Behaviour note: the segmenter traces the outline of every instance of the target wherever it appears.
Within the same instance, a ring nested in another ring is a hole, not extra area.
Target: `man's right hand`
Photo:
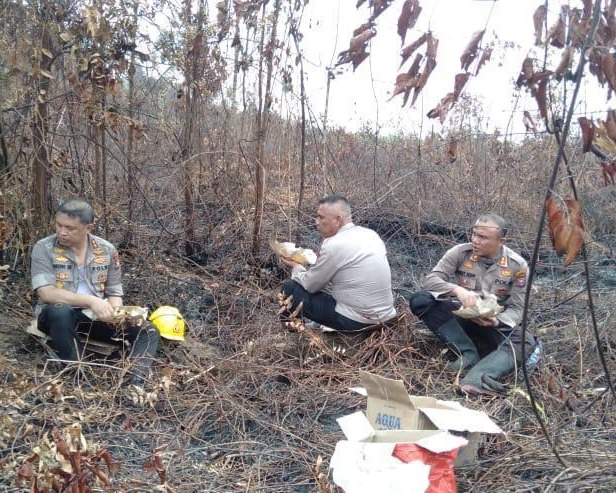
[[[97,318],[102,319],[106,318],[111,317],[115,314],[115,309],[107,300],[92,296],[92,299],[89,305],[89,307]]]
[[[474,307],[477,304],[478,294],[472,291],[466,289],[458,285],[452,292],[452,293],[461,303],[464,308]]]

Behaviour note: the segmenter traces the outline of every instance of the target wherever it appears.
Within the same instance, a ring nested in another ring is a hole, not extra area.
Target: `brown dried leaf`
[[[407,73],[412,77],[416,77],[418,75],[421,62],[423,58],[422,54],[418,53],[415,58],[415,59],[412,64]]]
[[[467,72],[469,68],[474,59],[476,58],[479,44],[481,41],[485,32],[485,30],[475,32],[472,36],[471,39],[460,58],[461,64],[461,68]]]
[[[601,58],[600,66],[603,73],[607,82],[612,90],[616,90],[616,81],[615,62],[613,56],[609,53],[605,53]]]
[[[580,212],[580,203],[571,197],[565,198],[562,204],[557,203],[553,196],[550,196],[546,202],[546,212],[548,219],[548,226],[550,238],[557,254],[561,255],[565,253],[564,265],[567,266],[577,257],[584,242],[584,227]]]
[[[418,0],[405,0],[397,24],[397,32],[401,39],[401,44],[404,44],[407,31],[415,25],[422,10]]]
[[[572,47],[568,45],[563,51],[560,62],[554,72],[559,81],[566,71],[567,72],[570,68],[572,63],[573,57],[574,52]]]
[[[604,181],[604,185],[606,186],[610,184],[615,184],[616,172],[616,166],[612,163],[608,163],[602,162],[600,164],[602,168],[602,174]]]
[[[419,79],[414,89],[413,97],[411,102],[411,106],[413,106],[418,96],[421,91],[425,86],[430,75],[436,66],[436,60],[432,58],[427,58],[426,64],[422,73],[420,74]]]
[[[608,110],[607,113],[606,119],[604,123],[605,130],[607,135],[612,141],[616,142],[616,121],[615,114],[614,110]]]
[[[527,57],[523,62],[522,66],[521,71],[516,82],[517,87],[521,87],[527,84],[533,76],[534,72],[534,58]]]
[[[491,59],[492,49],[493,48],[489,47],[484,49],[477,65],[475,72],[475,76],[477,76],[480,70],[485,64],[485,63]]]
[[[454,90],[453,95],[453,102],[457,101],[462,91],[470,76],[470,73],[460,73],[455,76]]]
[[[371,0],[370,4],[372,5],[373,9],[373,14],[371,15],[371,19],[375,19],[383,13],[391,4],[393,0]]]
[[[558,48],[563,48],[565,45],[566,28],[564,20],[560,15],[557,21],[548,31],[546,38],[546,44],[550,43],[549,44]]]
[[[358,66],[369,56],[369,53],[364,49],[364,50],[358,53],[354,54],[351,60],[353,65],[353,70],[355,71]]]
[[[535,39],[535,45],[539,47],[542,43],[542,36],[543,28],[547,15],[547,9],[545,5],[540,5],[535,11],[533,15],[533,19]]]
[[[580,9],[574,8],[569,11],[569,18],[567,38],[570,40],[570,45],[575,48],[578,48],[582,46],[584,41],[587,36],[590,25],[590,20],[581,21],[581,13]]]
[[[402,62],[401,60],[400,66],[402,66],[419,46],[421,46],[427,39],[427,33],[423,33],[420,37],[402,49],[401,52]]]
[[[426,41],[427,45],[426,50],[426,56],[429,58],[436,58],[438,49],[439,40],[433,36],[431,32],[428,31]]]
[[[439,118],[441,125],[445,120],[446,116],[448,112],[451,108],[454,101],[453,97],[453,93],[450,92],[441,99],[436,107],[430,110],[427,114],[428,118]]]
[[[353,37],[355,37],[359,35],[365,31],[373,27],[373,24],[369,21],[361,25],[353,31],[352,36]]]
[[[397,74],[394,90],[390,99],[390,100],[399,94],[407,91],[412,85],[412,81],[416,81],[416,79],[412,77],[407,73]]]
[[[581,128],[582,136],[583,152],[588,152],[592,145],[595,133],[595,128],[593,123],[585,117],[579,117],[578,122]]]
[[[540,115],[543,119],[547,118],[547,86],[549,79],[547,76],[541,79],[538,83],[535,90],[533,92],[538,105]]]
[[[357,52],[366,46],[367,42],[376,35],[376,29],[368,28],[361,33],[353,37],[350,41],[349,52]]]
[[[590,18],[592,13],[592,0],[582,0],[583,6],[583,18]]]

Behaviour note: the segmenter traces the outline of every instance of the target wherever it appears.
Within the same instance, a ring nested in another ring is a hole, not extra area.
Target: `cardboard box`
[[[376,491],[387,493],[420,493],[442,491],[443,483],[448,484],[446,491],[455,491],[455,477],[453,466],[454,451],[468,444],[466,439],[441,430],[375,430],[364,413],[360,411],[340,418],[338,422],[347,439],[338,442],[330,462],[334,483],[339,486],[347,493],[372,493]],[[416,445],[427,451],[418,452],[415,447],[411,453],[414,458],[409,461],[401,460],[396,452],[398,444],[408,449],[407,444]]]
[[[473,463],[477,458],[477,449],[485,434],[504,434],[485,412],[471,410],[454,401],[443,401],[430,397],[409,395],[402,381],[384,378],[364,371],[359,371],[367,397],[367,409],[366,414],[370,425],[375,431],[390,430],[402,430],[427,431],[441,430],[464,436],[468,441],[468,445],[461,449],[454,465],[461,466]]]

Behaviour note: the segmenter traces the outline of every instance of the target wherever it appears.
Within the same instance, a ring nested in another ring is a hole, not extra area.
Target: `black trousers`
[[[130,348],[129,358],[136,359],[132,371],[136,381],[146,377],[156,352],[159,341],[159,332],[147,321],[141,326],[130,326],[118,331],[113,325],[98,321],[93,321],[83,314],[81,310],[74,308],[67,304],[46,304],[38,318],[38,325],[40,330],[51,336],[52,343],[57,352],[60,359],[71,361],[76,361],[79,357],[82,349],[76,336],[80,335],[100,341],[113,343]]]
[[[516,327],[512,328],[505,326],[493,328],[487,328],[476,324],[469,320],[456,317],[452,312],[460,307],[460,304],[451,299],[436,300],[429,292],[421,291],[412,295],[409,300],[409,306],[414,315],[421,319],[431,331],[437,334],[438,328],[452,319],[455,318],[466,333],[476,345],[479,353],[482,357],[500,348],[508,350],[513,349],[518,365],[521,361],[521,349],[522,345],[521,330]],[[525,353],[528,358],[534,348],[535,342],[533,335],[527,332]]]
[[[362,323],[351,319],[340,314],[335,311],[336,301],[330,294],[324,292],[310,293],[303,288],[300,284],[292,280],[287,280],[283,283],[282,290],[284,297],[293,296],[291,311],[295,310],[301,302],[303,302],[302,313],[305,317],[313,321],[339,331],[344,332],[353,332],[360,331],[373,323]],[[288,317],[288,313],[282,315]]]

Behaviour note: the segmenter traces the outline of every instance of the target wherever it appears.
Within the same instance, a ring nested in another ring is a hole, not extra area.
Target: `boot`
[[[129,357],[133,362],[133,366],[131,370],[132,375],[129,383],[137,385],[143,385],[146,379],[153,361],[155,357],[160,338],[159,333],[155,327],[148,323],[139,330],[135,339],[132,345],[132,349]]]
[[[505,348],[501,347],[488,355],[476,364],[460,382],[461,389],[468,388],[472,391],[476,390],[480,392],[483,389],[491,390],[490,381],[496,381],[501,377],[513,371],[515,367],[515,360],[511,351]]]
[[[449,369],[456,372],[464,370],[476,364],[479,360],[479,355],[476,346],[456,319],[451,319],[439,327],[435,332],[437,336],[451,347],[458,355],[458,359],[448,365]]]

